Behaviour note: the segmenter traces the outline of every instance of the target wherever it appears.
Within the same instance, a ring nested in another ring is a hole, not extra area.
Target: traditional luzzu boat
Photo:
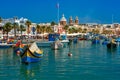
[[[35,41],[31,46],[26,48],[21,54],[21,62],[26,63],[37,62],[41,60],[43,55],[43,51],[40,49],[38,47]]]
[[[14,54],[15,52],[16,54],[19,50],[22,54],[25,48],[25,45],[21,43],[23,42],[20,40],[19,39],[16,43],[16,44],[13,45]]]

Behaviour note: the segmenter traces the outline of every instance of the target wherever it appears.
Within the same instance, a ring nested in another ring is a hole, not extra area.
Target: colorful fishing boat
[[[25,44],[23,44],[21,40],[19,40],[16,42],[17,43],[13,45],[14,54],[15,52],[16,54],[19,50],[22,54],[25,48]]]
[[[21,60],[24,64],[25,63],[37,62],[41,60],[43,55],[43,51],[40,49],[38,47],[35,41],[31,46],[26,48],[21,55]]]

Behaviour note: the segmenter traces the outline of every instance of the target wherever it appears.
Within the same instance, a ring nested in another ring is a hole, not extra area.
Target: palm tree
[[[41,31],[43,34],[43,41],[44,39],[44,34],[46,26],[45,28],[45,26],[41,26]]]
[[[46,29],[47,34],[48,33],[52,33],[53,31],[51,27],[49,25]]]
[[[9,33],[12,28],[12,24],[9,22],[7,23],[3,26],[3,32],[6,32],[7,34],[7,40],[8,38],[8,31]]]
[[[37,24],[36,31],[37,29],[37,34],[41,33],[40,32],[40,25]]]
[[[87,31],[87,29],[85,27],[82,32],[82,33],[86,33]]]
[[[19,28],[19,27],[18,23],[13,23],[14,35],[15,40],[16,38],[16,31],[18,30],[15,30]]]
[[[44,35],[45,29],[46,27],[45,26],[41,26],[41,31]]]
[[[27,32],[29,38],[30,28],[29,30],[31,23],[31,21],[27,20],[25,24],[26,26],[27,24]]]
[[[24,25],[20,25],[19,30],[20,28],[21,34],[22,37],[22,31],[25,31],[25,29]],[[22,38],[23,40],[23,37]]]
[[[82,27],[78,28],[78,32],[82,33],[80,32],[82,32],[82,28],[80,28]]]
[[[69,28],[69,32],[70,34],[75,32],[75,29],[73,28]]]
[[[65,33],[67,33],[69,26],[67,25],[64,26]]]
[[[56,24],[53,20],[51,23],[51,26],[54,26]]]

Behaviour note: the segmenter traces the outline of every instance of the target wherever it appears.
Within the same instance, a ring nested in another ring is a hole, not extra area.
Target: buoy
[[[72,56],[72,54],[70,53],[68,53],[68,56]]]
[[[20,55],[20,51],[18,49],[17,53],[18,57]]]

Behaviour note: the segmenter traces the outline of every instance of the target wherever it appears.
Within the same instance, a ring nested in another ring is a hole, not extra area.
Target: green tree
[[[82,33],[86,33],[87,31],[87,29],[85,27],[82,32]]]
[[[69,26],[67,25],[64,26],[65,33],[67,33]]]
[[[31,23],[31,21],[27,20],[25,24],[26,26],[27,24],[27,32],[29,38],[30,28],[29,30]]]
[[[8,38],[8,34],[12,28],[12,24],[9,22],[7,22],[3,27],[3,32],[6,32],[7,34],[7,40]]]
[[[47,34],[48,33],[52,33],[53,31],[51,27],[49,25],[46,29]]]
[[[82,33],[82,28],[78,28],[78,32]]]
[[[53,20],[51,23],[51,26],[54,26],[56,24]]]
[[[41,26],[41,32],[44,34],[46,27],[47,26]]]
[[[13,23],[14,35],[15,40],[16,38],[16,32],[19,27],[19,24],[17,23]]]
[[[22,32],[26,30],[25,29],[24,25],[20,25],[19,29],[21,33],[21,37],[22,36]],[[23,40],[23,37],[22,38]]]
[[[41,26],[41,31],[43,34],[43,41],[44,39],[44,34],[46,27],[47,26]]]
[[[69,32],[70,34],[75,32],[75,29],[73,28],[69,28]]]
[[[40,25],[37,24],[36,31],[37,29],[37,34],[41,33],[40,32],[40,27],[41,29]]]

